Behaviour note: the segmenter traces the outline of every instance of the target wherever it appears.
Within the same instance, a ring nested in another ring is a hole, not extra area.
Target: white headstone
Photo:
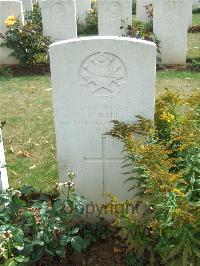
[[[42,14],[43,31],[44,35],[50,36],[54,40],[64,40],[77,37],[77,32],[76,13],[76,9],[75,0],[42,0],[44,1],[40,1],[40,3]]]
[[[22,2],[24,12],[25,11],[32,11],[33,9],[33,4],[32,0],[21,0]]]
[[[154,7],[153,26],[153,30],[158,39],[162,42],[160,44],[161,48],[161,63],[166,64],[186,64],[187,35],[188,23],[188,0],[154,0]]]
[[[122,174],[121,164],[123,155],[121,143],[113,139],[109,136],[104,135],[112,126],[111,120],[117,119],[121,121],[130,122],[135,122],[135,115],[141,115],[152,120],[154,116],[154,94],[156,65],[156,46],[151,42],[143,41],[131,38],[117,37],[105,37],[100,37],[82,38],[59,42],[55,43],[50,46],[50,59],[52,79],[56,132],[57,146],[57,152],[59,167],[59,174],[61,181],[66,181],[66,174],[70,171],[76,172],[76,187],[80,193],[92,200],[99,203],[103,201],[103,192],[112,192],[124,200],[127,196],[127,187],[124,183],[124,178]]]
[[[153,4],[153,1],[151,0],[137,0],[136,5],[136,20],[139,21],[146,22],[150,22],[152,18],[151,18],[147,12],[147,8],[146,7]]]
[[[91,7],[91,0],[76,0],[76,11],[78,23],[79,22],[84,24],[85,22],[86,15],[86,11],[90,9]]]
[[[3,143],[2,131],[0,127],[0,190],[5,190],[9,187],[8,180],[7,171],[5,165],[6,165],[5,160],[4,150]]]
[[[0,0],[0,33],[5,34],[8,29],[6,26],[5,22],[8,16],[12,16],[12,15],[19,19],[19,20],[23,25],[24,23],[24,19],[23,14],[22,3],[21,1],[11,0]],[[14,57],[9,56],[12,50],[5,47],[0,47],[0,65],[7,64],[7,65],[16,64],[18,63],[18,60]],[[2,39],[0,37],[0,43],[2,43]]]
[[[98,25],[99,35],[106,36],[123,36],[124,34],[124,30],[119,28],[124,24],[123,22],[128,25],[132,25],[132,0],[98,0]]]

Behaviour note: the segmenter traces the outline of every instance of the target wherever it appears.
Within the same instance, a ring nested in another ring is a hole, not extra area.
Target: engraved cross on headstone
[[[103,194],[105,191],[105,164],[111,162],[122,163],[123,158],[119,158],[110,157],[106,156],[106,148],[105,150],[106,138],[107,140],[106,136],[102,136],[101,152],[101,156],[95,158],[93,157],[89,157],[85,156],[84,159],[86,162],[97,163],[101,163],[102,165],[102,169],[103,185]]]

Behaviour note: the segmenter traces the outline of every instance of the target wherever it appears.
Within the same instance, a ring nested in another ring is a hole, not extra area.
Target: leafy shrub
[[[77,25],[78,30],[78,34],[98,34],[98,13],[97,9],[96,9],[90,8],[92,9],[87,10],[85,22],[84,24],[78,22]]]
[[[156,102],[155,123],[138,116],[138,122],[132,125],[117,121],[113,121],[114,125],[113,129],[108,134],[120,140],[124,143],[124,150],[126,154],[124,166],[127,170],[126,174],[128,175],[127,182],[130,181],[130,190],[136,189],[137,193],[133,197],[133,209],[126,212],[121,208],[115,215],[115,224],[122,227],[121,233],[126,239],[137,258],[148,257],[150,260],[143,265],[159,265],[163,263],[169,265],[191,265],[195,266],[200,265],[200,165],[200,94],[198,90],[189,95],[185,95],[168,90],[166,90],[164,94],[159,97]]]
[[[11,68],[7,66],[0,66],[0,76],[5,77],[12,77],[13,76],[13,72]]]
[[[193,59],[192,62],[189,63],[188,67],[191,71],[195,71],[199,72],[200,70],[200,60],[196,59]]]
[[[13,16],[9,16],[6,20],[5,23],[8,28],[8,30],[3,37],[2,35],[1,37],[3,40],[3,45],[11,49],[12,49],[11,55],[16,57],[21,65],[33,66],[41,62],[48,62],[48,48],[51,43],[50,37],[44,36],[42,32],[41,12],[37,3],[32,10],[34,11],[27,12],[25,16],[25,26],[20,25],[19,20]]]
[[[193,11],[193,15],[194,14],[200,13],[200,5],[194,9],[193,9],[192,13]]]
[[[69,181],[63,184],[57,184],[54,188],[54,193],[57,197],[50,199],[44,195],[38,195],[32,188],[28,187],[22,188],[21,191],[10,189],[0,195],[1,214],[0,217],[0,265],[17,265],[17,263],[30,263],[39,261],[43,257],[64,257],[66,254],[66,248],[71,247],[79,252],[85,248],[87,243],[84,240],[80,235],[78,225],[75,223],[77,218],[83,213],[85,200],[75,192],[74,185],[72,181],[74,174],[69,172]]]

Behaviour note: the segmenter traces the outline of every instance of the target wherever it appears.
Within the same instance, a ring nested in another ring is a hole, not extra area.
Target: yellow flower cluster
[[[14,25],[17,21],[17,18],[15,16],[11,15],[12,16],[8,16],[5,21],[5,25],[8,27],[10,27]]]
[[[178,189],[176,188],[175,188],[171,191],[181,197],[185,197],[185,194]]]
[[[175,121],[175,116],[169,112],[163,112],[160,116],[160,118],[161,120],[166,122],[169,123]]]
[[[86,12],[90,14],[95,12],[96,11],[92,8],[91,8],[87,10],[88,11]]]
[[[156,219],[152,221],[147,225],[147,228],[151,231],[152,231],[156,230],[159,224],[159,223]]]
[[[191,224],[195,223],[196,219],[192,213],[186,210],[184,210],[180,208],[175,208],[173,212],[173,215],[175,220],[177,224],[181,225],[185,223],[189,223]]]

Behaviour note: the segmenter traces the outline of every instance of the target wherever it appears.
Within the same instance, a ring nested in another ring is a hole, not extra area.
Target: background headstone
[[[42,1],[40,0],[39,4],[40,3],[42,15],[43,31],[44,35],[52,37],[53,40],[64,40],[77,37],[77,33],[76,12],[76,7],[75,0],[44,0]]]
[[[139,21],[145,22],[149,22],[151,21],[151,17],[147,14],[146,6],[150,6],[148,5],[153,4],[153,0],[137,0],[136,5],[136,20]]]
[[[99,203],[103,201],[103,192],[111,192],[117,195],[122,199],[126,199],[128,186],[125,185],[121,167],[122,157],[123,157],[121,143],[113,139],[109,136],[104,135],[112,126],[111,120],[116,119],[127,122],[135,122],[135,115],[141,115],[152,120],[154,116],[154,94],[156,65],[156,46],[151,42],[137,40],[132,38],[114,37],[105,37],[101,37],[81,38],[55,43],[50,46],[50,58],[56,131],[57,148],[57,152],[59,167],[59,174],[61,182],[66,181],[66,176],[69,171],[73,171],[77,174],[75,181],[77,190],[82,194],[92,200]]]
[[[0,0],[0,33],[5,34],[8,29],[5,24],[5,22],[8,16],[12,16],[12,15],[18,18],[21,23],[24,24],[24,19],[23,14],[22,3],[21,1],[11,0]],[[12,50],[5,47],[0,47],[0,65],[7,64],[7,65],[16,64],[18,63],[18,60],[14,57],[9,56]],[[0,44],[2,41],[2,39],[0,39]]]
[[[124,30],[119,28],[123,25],[123,21],[128,25],[132,25],[132,0],[126,0],[128,1],[120,0],[98,0],[98,23],[99,35],[106,36],[120,36],[124,35]]]
[[[156,36],[161,42],[160,44],[161,48],[161,63],[166,64],[186,64],[187,35],[188,23],[188,0],[154,0],[154,7],[153,26],[153,30]]]
[[[90,9],[91,7],[91,1],[89,0],[76,0],[76,13],[78,22],[84,24],[85,22],[86,15],[86,11]]]
[[[21,0],[22,2],[23,10],[26,11],[32,11],[33,9],[33,1],[31,0]]]
[[[5,166],[6,165],[5,160],[4,150],[3,143],[2,131],[0,127],[0,190],[6,190],[9,186],[8,181],[7,170]]]

